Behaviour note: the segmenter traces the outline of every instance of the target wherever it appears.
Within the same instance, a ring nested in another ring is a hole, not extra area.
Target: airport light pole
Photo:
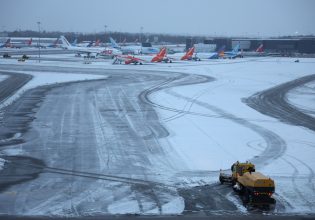
[[[143,27],[141,25],[140,30],[140,44],[142,44],[142,37]]]
[[[39,59],[38,60],[40,64],[40,59],[41,51],[40,46],[41,48],[40,43],[40,26],[41,22],[38,21],[37,23],[38,27],[39,36],[38,40],[38,44],[39,52],[38,50],[39,54]]]
[[[105,25],[104,24],[105,34],[104,32],[105,38],[105,46],[106,44],[106,39],[107,27],[109,26]]]

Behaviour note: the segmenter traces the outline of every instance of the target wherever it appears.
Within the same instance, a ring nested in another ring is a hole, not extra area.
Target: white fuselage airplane
[[[106,57],[113,58],[117,55],[121,55],[122,53],[121,51],[114,48],[100,47],[84,47],[72,46],[63,35],[60,38],[62,42],[62,47],[65,49],[71,50],[77,52],[75,53],[80,54],[84,53],[88,55],[86,56],[96,56],[94,57],[101,56]]]
[[[138,55],[139,54],[152,55],[157,54],[160,50],[159,48],[151,47],[153,46],[149,43],[145,43],[142,45],[135,45],[123,46],[119,46],[114,39],[110,37],[110,42],[113,48],[116,48],[122,51],[123,54],[134,54]],[[142,46],[144,45],[147,45],[147,47]]]

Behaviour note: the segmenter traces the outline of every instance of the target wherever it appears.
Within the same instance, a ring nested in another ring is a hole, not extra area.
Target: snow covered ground
[[[33,76],[32,80],[20,89],[12,96],[6,100],[2,103],[0,103],[0,109],[8,105],[18,98],[19,97],[26,91],[33,88],[44,85],[48,85],[52,84],[68,82],[80,81],[96,79],[103,79],[107,77],[105,76],[86,74],[87,75],[82,74],[78,74],[60,73],[53,72],[49,73],[45,72],[23,71],[15,71],[13,72],[20,73],[24,73],[29,74]],[[0,75],[0,80],[3,78],[8,77],[7,75]],[[5,71],[8,72],[10,71]]]
[[[98,61],[88,65],[83,63],[83,58],[75,62],[43,61],[39,64],[35,61],[28,61],[22,64],[18,64],[16,60],[0,60],[0,64],[7,64],[46,66],[58,66],[88,68],[122,69],[141,70],[153,70],[205,75],[211,77],[215,77],[215,81],[196,85],[182,86],[170,88],[153,93],[150,97],[151,101],[167,108],[156,108],[160,118],[170,134],[166,139],[160,142],[167,148],[172,147],[180,156],[179,160],[184,161],[183,171],[197,172],[202,171],[217,171],[221,169],[227,169],[236,161],[254,160],[264,155],[264,150],[270,145],[276,149],[276,144],[271,142],[273,138],[284,145],[283,151],[275,152],[279,154],[277,158],[264,162],[259,161],[257,165],[258,170],[272,177],[276,183],[276,199],[282,203],[286,208],[280,212],[290,213],[315,213],[315,189],[314,184],[315,156],[315,137],[314,132],[305,128],[286,124],[278,120],[262,114],[251,108],[241,100],[248,97],[255,93],[292,80],[314,73],[315,65],[315,59],[300,59],[300,63],[295,63],[293,58],[245,58],[243,59],[206,61],[196,62],[180,62],[169,64],[150,64],[141,66],[129,65],[112,65],[110,60]],[[287,98],[291,104],[314,116],[315,107],[314,103],[314,83],[310,83],[303,87],[290,91]],[[101,76],[74,74],[37,73],[29,72],[36,77],[23,89],[31,88],[48,83],[93,79]],[[138,207],[129,199],[127,198],[113,204],[109,208],[110,213],[138,213]],[[165,207],[171,213],[180,213],[184,207],[182,199],[178,197],[169,208]],[[209,178],[215,180],[209,176],[200,177],[196,179],[209,182]],[[177,177],[187,179],[188,185],[190,178],[193,185],[196,177]],[[60,55],[59,57],[70,58],[70,55]],[[46,57],[58,57],[55,55],[46,55]]]
[[[255,93],[309,74],[315,70],[315,59],[303,59],[299,65],[289,58],[266,58],[250,61],[230,64],[197,66],[183,68],[179,71],[194,74],[200,74],[215,77],[216,81],[200,85],[178,87],[162,91],[153,95],[152,99],[161,105],[176,109],[183,109],[200,115],[185,114],[177,115],[173,112],[159,109],[160,115],[170,132],[169,142],[186,160],[192,170],[209,170],[228,169],[231,164],[237,160],[242,161],[250,160],[260,155],[266,147],[266,137],[262,136],[252,125],[273,133],[286,144],[286,150],[279,158],[266,164],[258,164],[258,170],[274,178],[277,186],[277,197],[288,202],[287,212],[315,212],[314,186],[315,152],[315,136],[313,131],[300,127],[289,125],[259,113],[242,102],[242,98],[248,97]],[[314,83],[310,83],[303,88],[289,94],[289,100],[299,108],[310,110],[314,116]],[[252,124],[239,123],[234,117],[242,119]]]

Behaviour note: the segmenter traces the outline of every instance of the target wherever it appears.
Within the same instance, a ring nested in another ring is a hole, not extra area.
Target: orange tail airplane
[[[181,60],[190,60],[201,61],[200,58],[199,59],[196,55],[194,56],[195,51],[195,47],[193,47],[189,49],[186,54],[182,57],[181,56]]]
[[[163,47],[160,51],[156,56],[152,58],[151,62],[154,63],[164,62],[167,63],[171,63],[173,62],[171,58],[167,57],[167,51],[166,47]]]
[[[138,64],[142,65],[143,63],[156,62],[166,62],[172,63],[172,58],[167,57],[167,50],[164,46],[159,52],[158,54],[157,54],[151,59],[152,56],[150,56],[150,60],[145,59],[145,57],[142,59],[138,57],[127,55],[128,56],[121,55],[115,56],[115,60],[114,60],[113,64],[123,64],[121,63],[130,64]],[[146,57],[148,57],[147,55]]]

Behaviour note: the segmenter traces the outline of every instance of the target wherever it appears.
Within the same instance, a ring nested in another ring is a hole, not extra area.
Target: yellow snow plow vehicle
[[[221,184],[228,182],[232,184],[234,190],[239,193],[244,203],[254,205],[266,205],[275,204],[275,199],[271,197],[275,191],[275,184],[273,180],[259,172],[255,172],[255,165],[249,162],[243,163],[235,162],[231,167],[232,175],[230,175],[220,172],[219,180]]]

